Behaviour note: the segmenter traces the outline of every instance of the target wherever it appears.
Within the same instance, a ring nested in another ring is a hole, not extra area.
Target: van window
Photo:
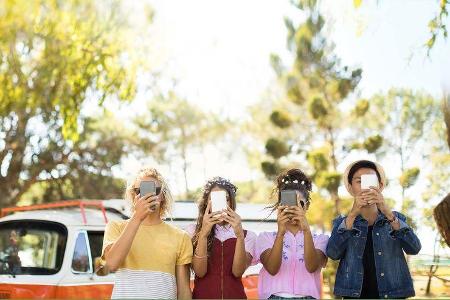
[[[10,221],[0,223],[0,274],[27,275],[49,275],[56,274],[61,268],[65,250],[67,237],[67,228],[61,224],[53,222],[26,220],[19,221]]]
[[[102,231],[88,231],[88,235],[90,248],[92,265],[92,269],[95,269],[94,262],[95,264],[95,258],[100,257],[101,257],[102,251],[104,232]]]
[[[88,245],[86,232],[82,232],[78,233],[76,240],[73,257],[72,262],[72,271],[76,273],[83,273],[92,272],[90,253]]]

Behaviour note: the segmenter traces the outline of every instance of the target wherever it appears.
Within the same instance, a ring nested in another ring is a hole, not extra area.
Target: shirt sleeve
[[[324,253],[325,256],[326,254],[326,249],[328,242],[329,237],[328,236],[324,234],[320,234],[320,235],[315,236],[313,240],[315,249],[318,249]]]
[[[196,224],[192,223],[194,224],[190,224],[185,227],[184,230],[189,236],[191,238],[193,237],[195,232]]]
[[[118,238],[119,238],[122,231],[122,229],[120,225],[117,221],[111,221],[107,223],[105,230],[104,237],[103,241],[102,254],[101,258],[104,260],[104,252],[106,248],[116,242]]]
[[[176,265],[182,265],[189,264],[192,262],[193,250],[191,239],[188,234],[189,233],[183,232],[182,237],[180,244],[177,258]]]
[[[252,262],[251,264],[253,265],[258,263],[258,259],[256,254],[255,253],[255,248],[257,237],[257,236],[254,232],[250,231],[247,230],[247,233],[245,239],[245,251],[252,256]]]
[[[260,261],[260,257],[263,252],[268,249],[272,249],[274,242],[276,233],[268,232],[262,232],[257,238],[255,248],[255,253],[257,261]]]

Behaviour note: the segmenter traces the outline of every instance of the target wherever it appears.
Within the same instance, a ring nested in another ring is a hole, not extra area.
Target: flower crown
[[[303,180],[299,181],[298,179],[291,175],[288,174],[282,178],[281,181],[284,184],[285,188],[283,188],[284,190],[287,186],[289,188],[299,189],[300,187],[300,192],[304,195],[307,204],[309,204],[311,200],[309,195],[307,191],[308,191],[308,188],[306,184],[305,180]],[[300,185],[301,186],[305,189],[301,189]]]
[[[298,184],[305,185],[305,181],[303,179],[300,183],[297,178],[292,178],[292,176],[291,175],[287,175],[281,179],[281,182],[287,185],[290,184]]]
[[[214,186],[219,186],[224,188],[232,194],[235,195],[237,190],[237,187],[229,181],[229,180],[222,177],[215,177],[209,180],[208,180],[204,187],[204,192],[205,192],[209,193]]]

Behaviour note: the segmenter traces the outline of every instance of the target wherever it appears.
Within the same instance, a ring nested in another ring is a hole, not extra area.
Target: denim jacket
[[[386,217],[379,211],[377,218],[373,225],[372,237],[379,296],[383,298],[403,298],[410,297],[415,295],[413,284],[404,253],[411,255],[417,254],[421,248],[421,244],[418,238],[412,230],[406,223],[406,217],[398,212],[394,212],[400,223],[400,229],[394,232]],[[352,229],[346,229],[345,216],[340,216],[333,221],[333,230],[326,249],[327,256],[334,260],[340,260],[335,283],[334,294],[338,296],[351,297],[360,297],[363,281],[363,255],[366,243],[368,228],[368,222],[359,215],[354,221]]]

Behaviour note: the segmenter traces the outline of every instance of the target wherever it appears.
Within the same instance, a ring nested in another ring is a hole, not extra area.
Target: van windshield
[[[61,269],[67,238],[67,230],[63,225],[53,222],[26,220],[11,221],[0,223],[0,274],[23,275],[48,275],[55,274]]]

